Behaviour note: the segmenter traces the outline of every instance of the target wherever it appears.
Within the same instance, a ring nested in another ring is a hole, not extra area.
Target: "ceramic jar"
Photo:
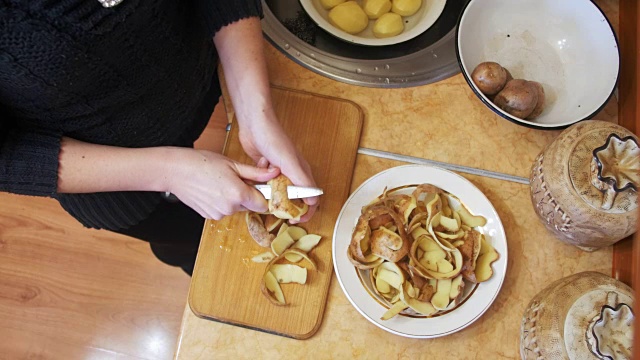
[[[638,218],[638,197],[637,190],[640,183],[640,150],[637,137],[627,129],[616,124],[595,120],[579,122],[565,130],[545,149],[539,154],[533,164],[530,177],[531,187],[531,198],[537,214],[548,229],[564,242],[577,246],[585,250],[593,250],[611,245],[636,231]]]
[[[595,272],[583,272],[559,280],[551,284],[532,299],[525,311],[521,326],[520,351],[522,360],[548,360],[571,359],[587,360],[592,359],[631,359],[633,316],[633,290],[623,283],[603,274]]]

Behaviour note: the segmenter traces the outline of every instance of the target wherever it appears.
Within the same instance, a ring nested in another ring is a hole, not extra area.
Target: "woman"
[[[105,0],[16,0],[0,3],[0,190],[19,194],[55,197],[66,210],[86,227],[111,230],[149,241],[156,257],[191,274],[204,219],[217,219],[241,210],[266,211],[265,199],[244,181],[265,182],[282,172],[298,185],[315,185],[310,168],[280,127],[272,107],[259,18],[262,10],[259,0],[235,1],[124,0],[116,4]],[[222,65],[238,121],[242,146],[258,166],[241,165],[213,152],[193,149],[193,144],[205,127],[221,92],[216,75],[218,58]],[[303,222],[313,215],[316,198],[306,200],[311,207]],[[166,191],[173,194],[182,202],[169,202],[163,195]]]

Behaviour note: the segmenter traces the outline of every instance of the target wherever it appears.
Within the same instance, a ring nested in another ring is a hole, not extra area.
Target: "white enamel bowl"
[[[471,0],[464,9],[459,19],[456,35],[456,51],[462,73],[473,91],[485,105],[497,114],[510,121],[534,128],[553,129],[564,128],[574,123],[593,117],[606,103],[615,89],[619,72],[619,51],[614,31],[602,11],[591,0]],[[485,61],[497,62],[510,71],[514,78],[538,81],[543,85],[547,97],[545,109],[538,118],[531,120],[519,119],[496,107],[477,87],[471,80],[471,74],[476,66]]]

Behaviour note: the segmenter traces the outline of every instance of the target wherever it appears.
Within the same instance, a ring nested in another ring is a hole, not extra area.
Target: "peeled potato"
[[[399,15],[404,16],[410,16],[416,13],[422,4],[422,0],[392,0],[392,7],[391,11]]]
[[[338,5],[331,9],[328,15],[330,21],[333,25],[350,34],[356,34],[364,30],[368,25],[369,19],[363,9],[359,6],[357,2],[352,0],[353,1],[348,1]]]
[[[483,94],[490,96],[497,94],[504,88],[511,74],[499,64],[495,62],[483,62],[474,69],[471,75],[473,81]]]
[[[538,98],[538,90],[534,84],[526,80],[520,79],[515,79],[510,81],[505,85],[503,90],[496,95],[494,102],[499,108],[516,117],[523,119],[527,118],[533,111],[537,104]]]
[[[347,0],[320,0],[321,5],[326,9],[328,10],[340,4],[345,2]]]
[[[377,19],[384,14],[389,12],[392,7],[391,0],[365,0],[363,4],[363,8],[368,17],[373,20]]]
[[[527,118],[528,119],[534,119],[540,115],[543,112],[545,104],[545,94],[544,89],[541,84],[535,81],[529,81],[529,84],[530,83],[536,87],[537,91],[537,97],[538,99],[535,107],[532,112]]]
[[[373,29],[373,33],[375,37],[380,38],[385,38],[395,36],[401,33],[404,29],[404,24],[401,16],[396,13],[385,13],[379,18],[375,21]]]

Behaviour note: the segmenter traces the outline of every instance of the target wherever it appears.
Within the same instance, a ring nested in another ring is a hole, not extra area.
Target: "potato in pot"
[[[504,86],[504,89],[497,94],[494,99],[495,105],[513,116],[523,119],[527,118],[533,111],[536,107],[538,100],[538,89],[532,82],[521,79],[513,79]]]
[[[329,10],[338,5],[345,2],[347,0],[320,0],[321,5],[326,9]]]
[[[391,10],[392,5],[390,0],[364,0],[363,4],[363,8],[368,17],[373,20],[377,19]]]
[[[373,29],[373,33],[375,37],[380,38],[385,38],[395,36],[401,33],[404,29],[404,24],[401,16],[395,13],[384,13],[380,18],[375,21]]]
[[[499,64],[495,62],[483,62],[474,69],[471,75],[473,81],[483,94],[490,96],[495,95],[503,89],[508,81],[512,79],[511,74]]]
[[[368,26],[369,18],[357,2],[352,0],[345,2],[334,7],[328,14],[329,19],[332,24],[342,30],[350,34],[356,34],[361,32]]]
[[[422,4],[422,0],[392,0],[392,7],[391,11],[399,15],[404,16],[410,16],[415,14],[420,8]]]

